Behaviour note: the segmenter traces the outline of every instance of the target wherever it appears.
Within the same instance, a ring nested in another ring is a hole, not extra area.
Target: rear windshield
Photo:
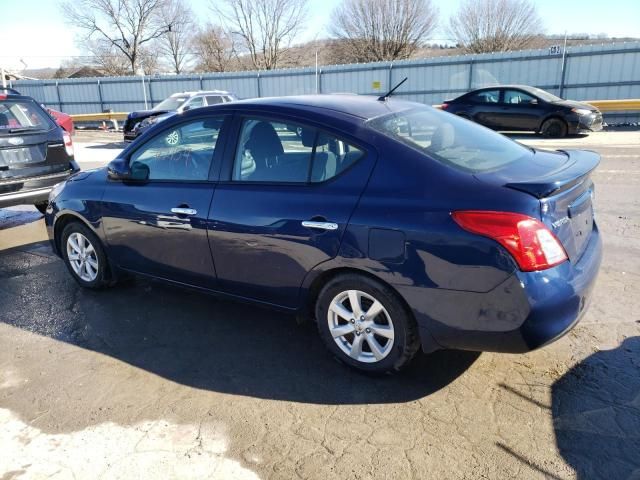
[[[44,111],[34,102],[29,100],[6,99],[0,101],[0,135],[5,135],[20,132],[25,132],[48,130],[52,127],[52,121]]]
[[[176,110],[190,97],[186,96],[179,96],[175,97],[173,96],[166,99],[152,109],[155,110],[167,110],[171,111]]]
[[[500,134],[472,122],[443,111],[426,107],[390,114],[370,120],[369,125],[376,130],[417,150],[440,162],[463,171],[475,173],[491,171],[531,156],[530,150]]]

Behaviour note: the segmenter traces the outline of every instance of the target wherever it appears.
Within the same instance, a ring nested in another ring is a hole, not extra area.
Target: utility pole
[[[6,82],[5,71],[3,67],[0,67],[0,74],[2,78],[2,87],[5,88],[7,87]]]

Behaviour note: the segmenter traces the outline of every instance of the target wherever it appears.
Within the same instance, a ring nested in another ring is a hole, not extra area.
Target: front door
[[[210,214],[211,229],[209,233],[220,288],[229,293],[287,307],[294,307],[297,303],[297,294],[305,275],[315,266],[336,256],[346,227],[375,163],[375,155],[371,149],[315,128],[273,118],[236,118],[239,133],[235,154],[228,156],[229,168],[215,191]]]
[[[207,237],[207,218],[215,185],[210,174],[213,165],[221,155],[222,145],[216,145],[225,121],[223,116],[197,118],[169,128],[150,138],[130,155],[129,164],[133,175],[142,180],[124,181],[109,181],[103,199],[103,217],[105,233],[113,260],[121,267],[138,272],[193,285],[209,288],[215,288],[215,271]]]

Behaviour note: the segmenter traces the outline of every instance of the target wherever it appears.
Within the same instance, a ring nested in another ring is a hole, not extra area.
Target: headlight
[[[592,112],[592,111],[587,109],[581,108],[572,108],[572,112],[582,116],[591,114]]]
[[[54,185],[52,189],[49,194],[49,202],[50,202],[54,201],[61,192],[63,189],[66,183],[66,181],[62,181]]]
[[[145,119],[140,122],[139,127],[140,128],[145,128],[157,122],[158,121],[158,117],[150,117]]]

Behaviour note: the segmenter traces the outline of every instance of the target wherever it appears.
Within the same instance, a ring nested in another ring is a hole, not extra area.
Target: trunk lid
[[[46,132],[31,133],[27,134],[23,133],[0,136],[0,182],[15,179],[46,175],[61,172],[70,169],[70,162],[71,158],[67,155],[62,135],[57,135],[57,128]]]
[[[477,174],[478,179],[494,184],[521,191],[538,198],[540,202],[540,219],[553,232],[563,245],[571,261],[577,261],[584,251],[593,228],[594,215],[592,201],[595,189],[590,175],[598,165],[601,157],[595,152],[577,150],[552,152],[535,150],[530,160],[525,160],[526,166],[521,162],[516,162],[499,171]]]

